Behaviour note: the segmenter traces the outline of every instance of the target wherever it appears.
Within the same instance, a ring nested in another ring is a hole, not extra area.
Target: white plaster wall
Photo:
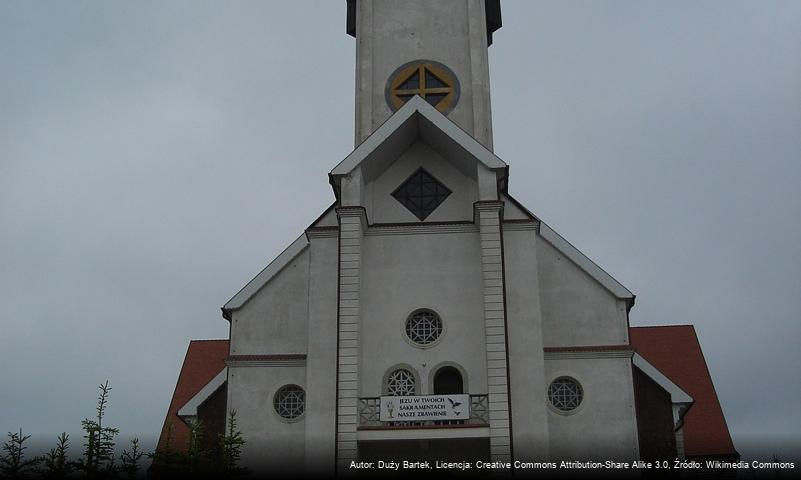
[[[539,236],[536,249],[539,266],[539,276],[540,298],[543,321],[543,338],[545,347],[590,345],[615,345],[628,343],[628,333],[625,303],[617,298],[560,252]]]
[[[579,380],[584,392],[584,400],[574,414],[568,415],[558,414],[548,406],[548,429],[550,436],[550,455],[553,460],[621,459],[630,461],[639,458],[638,443],[630,358],[585,358],[550,360],[545,361],[546,385],[559,376],[569,376]],[[547,397],[537,400],[547,402]]]
[[[455,362],[466,371],[469,393],[478,394],[487,393],[483,315],[482,279],[478,233],[366,236],[364,240],[363,261],[361,355],[361,396],[381,396],[383,376],[389,368],[397,364],[409,364],[416,370],[422,380],[420,394],[430,393],[429,380],[432,368],[443,362]],[[423,349],[413,346],[405,340],[404,323],[410,312],[423,307],[430,308],[439,313],[445,325],[445,332],[441,341],[431,348]]]
[[[536,250],[537,233],[533,228],[525,230],[503,230],[506,288],[507,324],[509,352],[509,370],[511,397],[514,451],[517,460],[541,460],[547,458],[549,442],[547,408],[543,402],[537,400],[544,398],[546,394],[541,315],[538,291],[538,274]]]
[[[407,62],[419,59],[433,60],[445,64],[455,73],[462,87],[459,102],[447,116],[484,144],[491,148],[491,136],[489,114],[489,83],[486,29],[483,2],[476,0],[439,0],[435,2],[428,0],[362,0],[358,2],[357,25],[357,83],[356,88],[357,116],[357,145],[388,118],[392,113],[385,100],[385,89],[388,78],[399,67]]]
[[[228,409],[237,411],[238,425],[246,441],[242,454],[242,464],[256,471],[275,471],[282,468],[295,472],[302,468],[305,450],[304,443],[305,423],[303,419],[293,423],[286,422],[278,416],[273,407],[273,397],[279,388],[287,384],[295,384],[305,388],[305,367],[267,366],[229,367],[228,390]]]
[[[437,221],[473,220],[473,204],[478,198],[477,184],[475,180],[465,175],[450,162],[440,155],[422,140],[418,140],[404,152],[374,181],[367,184],[364,189],[365,195],[365,206],[369,221],[373,223],[417,222],[421,221],[392,196],[393,192],[415,172],[421,167],[453,192],[424,220],[428,222]]]
[[[231,355],[258,354],[299,354],[306,353],[308,318],[308,290],[309,252],[308,248],[294,259],[249,300],[241,309],[233,313],[231,329]]]

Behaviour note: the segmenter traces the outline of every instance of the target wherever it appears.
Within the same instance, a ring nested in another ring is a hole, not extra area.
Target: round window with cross
[[[429,60],[416,60],[400,67],[390,76],[387,86],[386,96],[389,105],[393,111],[398,109],[416,94],[420,96],[442,113],[448,113],[455,107],[459,96],[459,85],[455,74],[445,65]]]

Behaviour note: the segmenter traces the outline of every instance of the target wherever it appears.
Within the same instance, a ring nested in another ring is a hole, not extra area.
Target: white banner
[[[380,396],[380,422],[392,422],[438,420],[467,420],[470,416],[470,404],[469,395],[465,394],[448,395],[404,396]]]

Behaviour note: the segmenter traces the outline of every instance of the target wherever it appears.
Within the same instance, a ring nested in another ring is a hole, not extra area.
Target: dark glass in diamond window
[[[400,186],[391,195],[413,213],[416,217],[422,221],[434,211],[452,192],[422,168],[413,174]]]

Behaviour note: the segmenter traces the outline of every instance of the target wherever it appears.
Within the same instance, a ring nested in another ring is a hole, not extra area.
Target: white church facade
[[[535,461],[590,458],[632,460],[645,457],[644,438],[661,438],[665,455],[684,456],[683,423],[697,399],[639,352],[630,337],[629,315],[635,295],[510,196],[510,167],[493,153],[488,58],[493,31],[501,26],[498,0],[348,0],[348,30],[356,39],[356,149],[328,173],[335,202],[223,307],[223,315],[230,323],[230,338],[218,348],[225,356],[198,381],[173,400],[175,418],[203,417],[204,406],[219,405],[223,412],[234,410],[246,442],[242,462],[256,469],[303,465],[306,473],[345,472],[356,460],[430,458],[458,460]],[[658,399],[643,407],[647,387]],[[534,185],[533,179],[517,179],[517,185]]]

